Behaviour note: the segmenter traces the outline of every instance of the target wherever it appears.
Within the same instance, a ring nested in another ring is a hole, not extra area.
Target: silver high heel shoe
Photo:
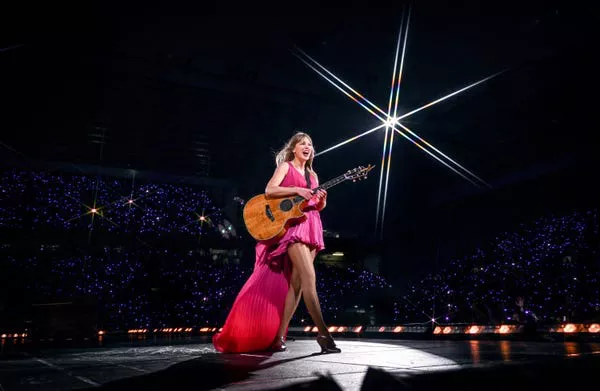
[[[337,347],[332,337],[328,336],[321,335],[317,337],[317,343],[320,345],[322,354],[331,353],[341,353],[341,349]]]
[[[284,337],[281,337],[277,338],[277,336],[271,345],[268,350],[274,352],[282,352],[287,350],[287,347],[284,340]]]

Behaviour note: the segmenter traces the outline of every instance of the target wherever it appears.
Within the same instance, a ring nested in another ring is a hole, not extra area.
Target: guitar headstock
[[[359,166],[353,169],[347,171],[344,175],[345,179],[350,180],[354,182],[361,180],[366,179],[367,175],[374,167],[374,165],[369,164],[367,167]]]

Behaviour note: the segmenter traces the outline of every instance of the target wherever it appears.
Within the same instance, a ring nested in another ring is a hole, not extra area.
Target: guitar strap
[[[311,189],[311,185],[310,174],[308,168],[305,168],[305,178],[308,190],[309,189]]]

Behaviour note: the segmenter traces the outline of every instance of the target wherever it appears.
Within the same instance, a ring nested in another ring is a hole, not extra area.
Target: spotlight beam
[[[398,77],[394,107],[394,112],[391,123],[392,127],[395,125],[397,113],[399,94],[401,84],[404,61],[405,56],[409,25],[410,23],[410,5],[409,7],[408,14],[406,23],[406,27],[404,35],[404,40],[400,65],[400,68],[398,72]],[[386,208],[388,187],[393,145],[394,137],[394,132],[391,132],[390,137],[390,145],[388,153],[388,160],[386,170],[386,175],[383,199],[383,205],[381,211],[381,229],[380,238],[383,239],[384,225],[385,214]],[[389,111],[388,113],[388,119],[389,117]]]
[[[417,142],[413,140],[405,133],[394,127],[394,130],[401,135],[410,141],[416,146],[425,152],[457,174],[477,187],[481,187],[478,183],[469,178],[459,171],[442,160],[437,156],[432,153],[427,149]],[[407,129],[403,124],[397,124],[404,129]]]
[[[387,158],[388,158],[386,170],[385,186],[384,191],[383,200],[383,204],[381,212],[381,229],[380,238],[383,238],[384,222],[385,216],[385,212],[387,197],[388,184],[389,180],[390,167],[391,163],[392,151],[394,139],[394,132],[391,132],[390,137],[389,148]],[[392,129],[396,130],[395,128]]]
[[[403,68],[407,42],[408,32],[410,21],[410,16],[411,8],[409,4],[407,20],[406,29],[405,33],[401,59],[397,85],[396,90],[396,94],[394,108],[394,113],[393,118],[397,118],[397,112],[399,93],[402,77]]]
[[[329,78],[307,61],[295,53],[293,54],[298,58],[314,71],[347,96],[352,100],[360,105],[370,113],[378,118],[382,121],[386,121],[383,118],[374,112],[364,104],[357,99]],[[344,82],[321,65],[313,59],[311,57],[307,56],[310,59],[316,64],[323,69],[343,85],[372,107],[379,111],[382,115],[387,116],[385,112],[378,107],[349,86]]]
[[[315,154],[315,156],[318,156],[331,151],[355,140],[362,137],[374,132],[382,128],[387,125],[384,123],[382,124],[377,126],[358,135],[352,137],[335,145],[320,152]]]
[[[388,124],[386,124],[383,147],[382,151],[381,166],[378,190],[377,205],[376,213],[375,232],[379,225],[380,203],[381,202],[382,186],[385,169],[385,157],[386,153],[389,129],[390,128]],[[400,50],[400,45],[403,29],[404,18],[402,18],[400,27],[394,60],[394,63],[392,75],[392,80],[390,88],[390,93],[388,103],[388,107],[387,118],[389,118],[392,110],[392,103],[394,95],[394,90],[396,82],[395,80],[399,54]]]
[[[381,162],[381,166],[378,190],[377,205],[376,213],[375,232],[379,226],[380,202],[381,202],[382,186],[385,168],[385,163],[386,163],[385,159],[388,139],[388,135],[390,132],[390,128],[386,123],[385,131],[383,147],[382,152]]]
[[[452,163],[457,167],[458,167],[468,174],[473,178],[477,179],[480,182],[490,188],[492,187],[486,182],[475,174],[467,169],[463,166],[442,152],[424,139],[419,136],[412,131],[408,128],[399,122],[397,122],[396,125],[400,126],[408,133],[424,144],[432,150],[436,152]]]
[[[409,112],[404,114],[397,118],[398,121],[402,119],[406,118],[416,113],[434,105],[460,93],[487,81],[499,75],[508,71],[508,69],[500,71],[480,80],[460,89],[440,98],[426,104],[420,107]]]

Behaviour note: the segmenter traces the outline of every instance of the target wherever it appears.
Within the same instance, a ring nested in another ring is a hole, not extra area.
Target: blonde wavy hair
[[[276,165],[278,166],[286,162],[294,160],[294,155],[293,151],[296,145],[300,142],[305,138],[309,140],[312,145],[312,140],[310,136],[303,132],[298,132],[289,139],[281,150],[276,154],[275,159]],[[315,152],[313,145],[312,152],[310,157],[306,163],[306,167],[310,172],[314,172],[313,167],[313,161]]]

